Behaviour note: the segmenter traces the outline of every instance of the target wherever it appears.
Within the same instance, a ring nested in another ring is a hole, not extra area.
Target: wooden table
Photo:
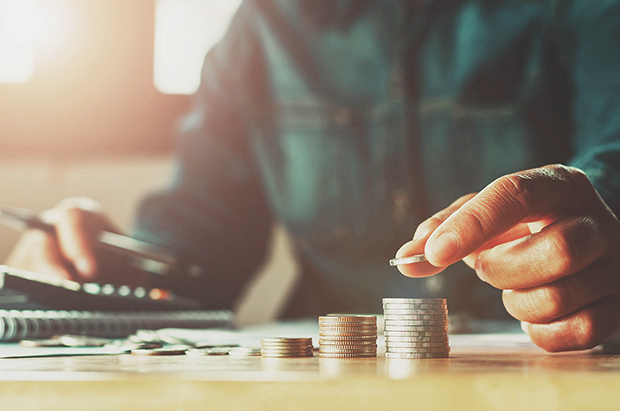
[[[602,355],[595,352],[572,354],[549,354],[535,348],[502,349],[467,347],[453,347],[452,358],[427,360],[388,360],[382,355],[373,359],[271,359],[256,357],[196,357],[182,356],[160,357],[140,357],[130,355],[0,359],[0,410],[159,410],[163,409],[186,410],[200,409],[219,410],[305,410],[322,411],[327,409],[384,410],[407,409],[424,410],[511,410],[620,409],[620,356]]]

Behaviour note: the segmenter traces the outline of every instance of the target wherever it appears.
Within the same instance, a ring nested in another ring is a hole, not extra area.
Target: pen
[[[177,262],[176,255],[170,250],[129,237],[106,231],[102,231],[99,235],[94,245],[99,249],[106,250],[119,255],[137,258],[141,269],[158,274],[166,274],[176,266]],[[56,234],[55,226],[44,221],[34,212],[27,209],[12,207],[0,207],[0,221],[10,226],[19,230],[32,229],[38,229],[49,233]]]

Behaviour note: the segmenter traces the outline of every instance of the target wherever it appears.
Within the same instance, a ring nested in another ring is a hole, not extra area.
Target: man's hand
[[[98,266],[93,245],[98,234],[103,230],[117,232],[108,218],[103,215],[100,205],[93,200],[82,198],[71,198],[62,201],[53,209],[44,212],[41,217],[45,221],[54,225],[56,229],[56,235],[39,230],[33,229],[27,231],[23,234],[7,259],[6,264],[13,267],[48,275],[59,278],[70,279],[83,282],[93,281],[97,274]]]
[[[480,279],[503,291],[503,302],[508,312],[520,321],[534,343],[549,351],[579,350],[594,347],[620,332],[620,222],[600,197],[584,173],[577,169],[554,164],[501,177],[479,193],[465,196],[421,224],[417,229],[413,240],[405,244],[397,253],[397,258],[424,252],[429,262],[398,266],[405,276],[416,277],[429,276],[462,259],[475,270]]]

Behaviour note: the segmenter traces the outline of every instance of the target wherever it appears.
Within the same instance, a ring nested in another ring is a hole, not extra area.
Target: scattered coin
[[[234,347],[217,347],[213,348],[192,348],[187,350],[184,354],[191,356],[217,356],[228,355],[230,350],[230,349]]]
[[[170,346],[172,347],[167,347],[148,349],[135,349],[131,350],[132,355],[145,356],[163,356],[180,355],[184,355],[188,349],[184,346],[180,347]]]
[[[232,356],[260,356],[261,354],[260,349],[256,348],[248,347],[234,347],[229,350],[228,354]]]
[[[57,338],[52,338],[50,339],[43,339],[21,340],[19,343],[20,346],[27,347],[61,347],[65,345]]]
[[[60,335],[58,338],[63,345],[69,347],[101,347],[112,342],[110,339],[96,337],[92,337],[83,335],[67,335]]]

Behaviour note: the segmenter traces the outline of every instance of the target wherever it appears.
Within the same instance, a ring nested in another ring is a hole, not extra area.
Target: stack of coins
[[[404,299],[400,298],[385,298],[383,301],[385,324],[384,332],[386,341],[386,358],[447,358],[450,350],[447,331],[448,327],[448,312],[446,299],[438,298]]]
[[[308,357],[313,357],[313,351],[312,338],[293,338],[280,337],[276,338],[261,338],[261,353],[263,357],[274,358]]]
[[[376,316],[321,316],[319,319],[319,356],[330,358],[347,358],[376,357],[377,351],[377,331]]]

